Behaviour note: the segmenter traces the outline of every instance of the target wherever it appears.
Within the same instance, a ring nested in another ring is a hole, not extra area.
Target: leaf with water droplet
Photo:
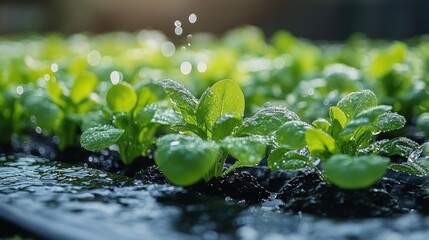
[[[288,121],[299,120],[299,117],[293,112],[284,107],[279,105],[275,105],[268,103],[256,112],[254,116],[245,119],[243,125],[237,134],[241,136],[248,135],[257,135],[266,136],[272,133],[277,130],[281,126]]]
[[[152,104],[142,109],[136,114],[135,119],[135,124],[137,124],[140,128],[145,127],[151,123],[154,116],[158,108],[158,106],[154,104]]]
[[[242,120],[238,118],[236,118],[234,114],[227,114],[218,118],[213,126],[211,130],[213,140],[219,140],[223,139],[228,136],[229,136],[242,124]]]
[[[305,139],[305,133],[307,129],[311,128],[311,125],[301,121],[289,121],[291,122],[287,122],[278,129],[275,134],[276,140],[279,145],[283,148],[289,149],[290,150],[303,148],[307,145]]]
[[[266,139],[262,137],[258,136],[249,136],[247,137],[227,137],[220,143],[221,147],[225,149],[229,154],[237,160],[228,170],[228,172],[238,167],[247,166],[254,166],[258,164],[264,157],[267,144],[266,143]]]
[[[157,148],[155,152],[155,159],[156,163],[168,180],[177,185],[186,186],[191,185],[197,182],[205,176],[219,158],[220,154],[220,150],[218,145],[211,141],[205,141],[196,136],[189,136],[177,134],[169,134],[158,139],[156,144]]]
[[[120,83],[112,86],[108,91],[106,95],[107,105],[111,111],[116,112],[130,112],[135,106],[137,102],[137,96],[135,92],[132,87],[128,84],[124,83]]]
[[[231,80],[226,79],[216,82],[212,87],[208,88],[205,92],[201,97],[200,102],[197,108],[197,120],[198,126],[204,128],[211,129],[212,127],[219,117],[226,114],[234,114],[234,117],[240,118],[244,112],[245,103],[244,96],[240,88],[236,83]]]
[[[377,100],[376,96],[372,91],[368,90],[364,90],[359,92],[354,92],[347,95],[338,102],[337,107],[339,108],[347,115],[348,119],[353,119],[356,115],[369,108],[377,106]]]
[[[160,83],[166,93],[170,98],[174,104],[174,108],[181,113],[183,118],[187,123],[192,124],[196,124],[196,115],[195,117],[197,106],[198,100],[181,84],[177,82],[170,79],[160,80]]]
[[[310,128],[306,130],[305,135],[305,139],[308,146],[308,148],[312,156],[316,157],[320,157],[322,160],[326,160],[327,157],[334,153],[338,153],[338,148],[334,139],[328,134],[322,130],[315,128]]]
[[[429,175],[429,161],[425,159],[421,160],[419,160],[412,162],[404,162],[399,164],[395,163],[390,164],[389,167],[391,169],[398,172],[403,172],[407,173],[411,175],[420,176],[424,176]]]
[[[276,149],[269,155],[268,160],[268,167],[273,170],[297,170],[312,165],[311,163],[310,156],[308,156],[299,152],[295,151],[291,151],[288,149],[280,147]]]
[[[372,144],[371,144],[370,148],[373,149],[374,153],[381,153],[389,155],[397,155],[408,158],[410,154],[419,148],[419,144],[407,138],[403,137],[397,137],[399,138],[378,141]]]
[[[378,129],[380,131],[390,131],[402,128],[405,124],[406,121],[404,117],[396,113],[389,112],[385,112],[387,113],[384,113],[379,116],[374,124]]]
[[[332,156],[325,161],[324,166],[324,171],[329,180],[329,181],[342,188],[349,189],[356,189],[367,188],[383,177],[389,164],[389,159],[382,157],[373,155],[359,156],[351,156],[342,154],[338,154]]]
[[[82,133],[80,142],[83,147],[88,150],[93,151],[99,151],[104,149],[116,143],[123,134],[125,130],[116,128],[110,125],[105,125],[101,126],[90,128],[86,131]]]

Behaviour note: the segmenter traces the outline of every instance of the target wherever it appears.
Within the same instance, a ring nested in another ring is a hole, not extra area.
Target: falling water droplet
[[[22,95],[24,92],[24,90],[22,86],[17,86],[16,89],[16,91],[18,95]]]
[[[192,66],[190,62],[183,62],[180,67],[181,72],[185,75],[187,75],[191,72],[192,68]]]
[[[177,20],[174,22],[174,25],[177,27],[181,27],[181,21]]]
[[[180,36],[183,32],[183,28],[181,27],[176,27],[174,31],[176,35]]]
[[[58,65],[59,64],[53,63],[51,66],[51,71],[55,73],[56,72],[57,72],[59,68]]]
[[[189,22],[192,24],[196,22],[197,20],[197,15],[195,13],[191,13],[188,18]]]
[[[176,49],[175,45],[171,42],[166,42],[162,44],[161,49],[162,54],[166,57],[170,57],[174,55],[176,50]]]

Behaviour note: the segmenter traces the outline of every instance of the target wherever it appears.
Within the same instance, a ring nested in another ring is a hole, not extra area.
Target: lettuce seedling
[[[417,143],[402,137],[389,140],[381,140],[375,141],[377,135],[383,132],[395,130],[404,126],[405,120],[401,115],[391,112],[391,106],[377,105],[377,99],[374,93],[368,90],[351,93],[340,100],[336,106],[329,107],[329,119],[317,119],[310,125],[300,121],[289,121],[279,128],[275,134],[278,147],[269,157],[268,163],[270,168],[275,169],[294,170],[306,167],[310,167],[316,170],[322,179],[330,182],[342,188],[351,189],[365,188],[371,185],[384,175],[389,165],[389,159],[376,154],[407,156],[418,147]],[[316,167],[316,160],[321,160],[323,164],[323,172]]]
[[[180,116],[166,106],[163,106],[161,102],[157,102],[157,97],[150,88],[149,86],[142,86],[134,90],[128,83],[120,83],[112,86],[107,92],[106,97],[106,103],[107,107],[110,112],[111,121],[107,123],[91,127],[84,131],[81,137],[81,145],[86,149],[92,151],[99,151],[108,147],[114,144],[118,146],[121,159],[126,164],[131,164],[134,159],[140,156],[146,156],[156,139],[155,134],[160,125],[170,125],[180,120]]]
[[[200,99],[196,99],[183,85],[172,80],[164,80],[160,83],[171,100],[175,109],[182,117],[182,121],[171,126],[180,134],[170,134],[158,139],[155,154],[155,161],[165,175],[172,183],[184,186],[193,184],[202,179],[208,181],[212,178],[226,174],[239,167],[257,165],[265,155],[266,148],[269,141],[267,137],[286,121],[298,120],[297,115],[282,107],[268,104],[263,107],[253,116],[246,119],[242,118],[245,105],[243,93],[238,85],[230,80],[223,80],[216,83],[205,91]],[[224,171],[225,160],[229,154],[237,161]]]

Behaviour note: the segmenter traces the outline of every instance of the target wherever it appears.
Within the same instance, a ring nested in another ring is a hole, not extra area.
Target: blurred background
[[[121,30],[126,31],[134,31],[145,28],[161,30],[170,37],[175,37],[174,30],[174,23],[177,19],[184,24],[183,28],[188,32],[210,32],[220,34],[232,28],[245,24],[251,24],[261,27],[268,36],[278,29],[285,29],[298,36],[311,39],[334,40],[343,40],[355,32],[361,32],[372,38],[402,39],[411,37],[429,32],[429,1],[425,0],[218,0],[214,1],[204,0],[158,0],[154,1],[144,0],[6,0],[0,0],[0,34],[55,31],[56,32],[71,33],[85,31],[97,33]],[[188,17],[191,13],[195,13],[198,21],[194,24],[189,24]]]

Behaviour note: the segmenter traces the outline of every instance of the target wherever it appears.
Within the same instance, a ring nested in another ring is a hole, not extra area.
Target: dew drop
[[[181,21],[177,20],[174,22],[175,27],[181,27],[182,24]]]
[[[183,62],[180,67],[180,69],[183,74],[187,75],[191,72],[192,68],[192,66],[190,62]]]
[[[162,54],[166,57],[170,57],[174,55],[176,50],[176,49],[175,45],[171,42],[166,42],[162,44],[161,49]]]
[[[101,59],[101,54],[96,50],[92,50],[87,56],[87,60],[88,64],[92,66],[96,66],[100,63]]]
[[[113,85],[115,85],[119,83],[122,79],[123,78],[122,74],[118,71],[113,71],[112,73],[111,71],[110,78],[110,79]]]
[[[199,62],[197,65],[197,70],[202,73],[206,71],[207,70],[207,66],[206,63],[202,62]]]
[[[22,95],[24,92],[24,90],[22,86],[17,86],[16,89],[16,91],[18,95]]]
[[[180,141],[174,141],[170,143],[170,147],[179,145],[180,143]]]
[[[189,22],[192,24],[194,24],[197,20],[197,15],[195,13],[191,13],[188,18]]]
[[[39,134],[43,133],[42,132],[42,128],[38,126],[35,127],[35,132]]]
[[[59,68],[58,65],[59,64],[54,63],[50,65],[52,66],[50,67],[51,71],[55,73],[56,72],[57,72]]]
[[[179,26],[180,27],[176,27],[174,31],[176,35],[180,36],[183,32],[183,28]]]

